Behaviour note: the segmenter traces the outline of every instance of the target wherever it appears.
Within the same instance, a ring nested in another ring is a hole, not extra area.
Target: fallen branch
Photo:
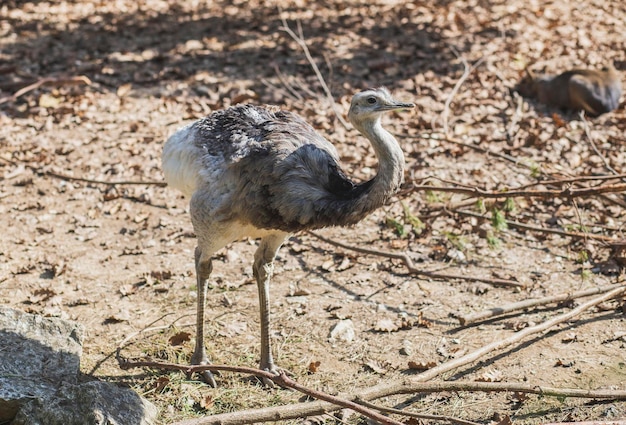
[[[425,190],[443,192],[450,192],[467,195],[473,198],[499,198],[532,197],[551,198],[560,197],[565,198],[588,197],[608,193],[615,193],[626,192],[626,183],[620,184],[606,185],[587,188],[567,188],[559,190],[520,190],[512,189],[493,192],[478,188],[457,187],[424,185],[415,185],[411,187],[410,191],[423,191]]]
[[[380,411],[380,412],[396,414],[414,418],[425,419],[440,421],[445,421],[453,424],[460,425],[483,425],[476,422],[465,420],[459,418],[448,416],[411,412],[399,409],[385,407],[374,404],[364,400],[358,400],[358,403],[369,408]]]
[[[91,85],[91,80],[85,76],[75,76],[73,77],[51,77],[43,78],[19,90],[12,95],[0,98],[0,105],[5,103],[14,101],[25,94],[43,86],[51,86],[74,85],[82,84]]]
[[[254,368],[218,365],[186,366],[172,363],[148,361],[130,361],[121,357],[118,350],[117,358],[120,368],[124,370],[139,367],[148,367],[169,370],[178,370],[190,374],[208,370],[212,371],[233,372],[249,374],[262,378],[266,378],[270,380],[281,387],[295,390],[314,398],[331,403],[336,406],[343,408],[349,408],[365,416],[387,425],[403,425],[402,423],[391,419],[355,402],[338,397],[309,388],[299,384],[290,378],[283,372],[278,375],[270,372]],[[177,425],[198,425],[213,422],[206,422],[207,417],[176,422]],[[267,420],[267,418],[258,418],[255,414],[247,418],[246,423],[255,423],[259,421]],[[272,420],[288,419],[292,417],[280,417],[274,416]]]
[[[50,171],[43,171],[42,174],[49,176],[68,181],[77,181],[89,183],[94,184],[102,184],[114,186],[117,185],[154,185],[162,187],[168,186],[166,182],[152,181],[109,181],[70,176]]]
[[[27,164],[23,164],[23,166],[37,173],[60,179],[68,181],[77,181],[95,184],[118,185],[154,185],[163,187],[167,186],[168,183],[156,181],[110,181],[100,180],[78,177],[70,176],[46,170],[41,170],[41,168]],[[6,158],[0,157],[0,160],[5,161],[5,162],[14,166],[21,166],[16,162]]]
[[[486,59],[482,57],[470,66],[464,57],[458,55],[455,49],[452,49],[453,53],[462,61],[464,67],[464,71],[462,75],[456,83],[449,95],[447,96],[441,116],[443,124],[444,134],[448,136],[448,117],[451,103],[454,98],[458,92],[460,88],[465,81],[478,66]]]
[[[448,136],[443,135],[443,137],[438,135],[436,136],[432,134],[422,134],[417,136],[401,136],[404,138],[425,139],[429,139],[441,141],[465,147],[491,156],[500,158],[508,161],[513,163],[517,165],[521,165],[527,168],[532,168],[524,163],[518,158],[509,155],[496,152],[490,150],[479,146],[474,144],[467,143],[460,141]]]
[[[546,396],[573,397],[626,400],[626,391],[600,390],[562,389],[511,383],[477,383],[455,382],[429,383],[423,382],[474,361],[491,352],[516,343],[530,335],[544,331],[554,326],[572,319],[594,306],[625,292],[626,288],[621,287],[594,299],[565,314],[560,315],[542,324],[526,328],[507,338],[495,342],[457,359],[442,364],[426,371],[412,378],[398,382],[384,383],[370,387],[352,395],[341,395],[344,399],[354,401],[364,400],[368,401],[396,394],[406,394],[418,392],[427,392],[430,387],[432,392],[445,390],[456,391],[470,391],[473,387],[477,392],[480,385],[480,391],[519,391]],[[236,425],[254,422],[283,420],[330,413],[341,408],[325,401],[316,401],[261,409],[253,409],[215,415],[209,417],[179,422],[174,425]]]
[[[592,239],[605,242],[615,242],[617,239],[613,237],[582,232],[575,232],[546,228],[538,226],[534,226],[506,219],[507,226],[519,229],[542,233],[556,234],[561,236],[570,237],[578,239]],[[455,210],[453,211],[447,211],[448,214],[455,214],[484,219],[490,219],[481,214],[471,212],[462,210]]]
[[[328,99],[337,118],[345,128],[349,127],[347,123],[343,118],[340,111],[339,112],[331,92],[322,75],[312,56],[304,39],[302,29],[298,22],[298,34],[294,33],[288,25],[286,18],[281,17],[282,25],[280,29],[287,33],[302,49],[306,58],[314,72]]]
[[[549,423],[543,425],[626,425],[626,420],[609,420],[607,421],[592,421],[570,422],[561,422]]]
[[[458,317],[460,324],[464,326],[469,324],[516,311],[543,305],[568,301],[607,292],[623,286],[623,284],[617,284],[613,285],[594,288],[567,294],[563,294],[536,299],[531,299],[513,303],[464,316]]]
[[[290,388],[322,401],[286,405],[267,408],[253,409],[176,422],[174,425],[187,425],[238,424],[285,420],[329,413],[340,408],[349,408],[384,423],[400,424],[386,417],[377,416],[372,410],[430,419],[447,420],[455,423],[469,425],[474,422],[444,416],[416,414],[399,410],[377,406],[367,401],[397,394],[420,394],[444,392],[519,392],[544,396],[603,399],[626,400],[626,391],[614,390],[591,390],[547,387],[518,383],[449,381],[432,383],[419,381],[420,375],[415,378],[375,386],[358,394],[334,396],[302,386],[284,374],[277,375],[259,369],[241,366],[215,365],[189,366],[165,362],[149,361],[131,361],[120,356],[118,351],[117,359],[121,369],[126,370],[133,368],[144,367],[166,370],[175,370],[189,374],[205,371],[242,373],[267,378],[284,388]]]
[[[626,286],[621,286],[606,293],[583,304],[569,312],[555,317],[541,324],[525,328],[518,332],[504,339],[498,340],[462,357],[449,361],[422,373],[415,378],[420,381],[427,381],[443,373],[472,362],[492,351],[515,344],[530,335],[544,331],[569,320],[579,315],[585,311],[607,300],[612,299],[626,292]]]
[[[600,152],[596,145],[592,136],[590,126],[588,121],[585,116],[584,110],[579,113],[587,139],[592,149],[598,156],[602,161],[606,169],[615,175],[619,174],[610,164],[606,157]]]
[[[488,278],[478,277],[463,275],[449,274],[425,271],[417,268],[409,256],[404,253],[395,253],[366,248],[348,245],[325,237],[311,231],[307,231],[306,233],[313,236],[322,241],[341,248],[369,255],[392,259],[396,259],[402,261],[407,269],[409,274],[433,279],[446,280],[451,280],[453,279],[474,282],[482,282],[498,286],[517,287],[522,288],[526,286],[522,283],[510,279]]]

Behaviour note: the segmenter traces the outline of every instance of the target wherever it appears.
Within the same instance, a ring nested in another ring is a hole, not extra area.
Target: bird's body
[[[204,301],[207,280],[211,271],[211,257],[215,252],[229,243],[246,237],[261,238],[261,243],[255,255],[253,270],[258,283],[261,306],[261,368],[275,371],[269,343],[269,282],[276,253],[289,234],[302,230],[333,226],[354,224],[385,202],[400,186],[403,177],[404,157],[394,138],[380,126],[380,115],[385,111],[413,106],[394,101],[384,88],[358,93],[353,99],[349,116],[354,125],[372,142],[379,160],[379,174],[369,181],[355,185],[341,170],[338,155],[333,145],[321,136],[298,115],[285,111],[250,105],[240,105],[214,113],[177,131],[165,144],[163,154],[163,169],[167,182],[191,198],[190,211],[198,242],[196,253],[196,270],[198,277],[198,322],[196,346],[192,364],[207,363],[203,342]],[[205,379],[215,386],[212,375],[206,374]]]

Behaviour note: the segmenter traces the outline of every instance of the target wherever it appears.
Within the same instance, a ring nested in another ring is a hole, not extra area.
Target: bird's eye
[[[371,104],[375,104],[377,101],[378,100],[374,97],[369,97],[366,99],[367,103]]]

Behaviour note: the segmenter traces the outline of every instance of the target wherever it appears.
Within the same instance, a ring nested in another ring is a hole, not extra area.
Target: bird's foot
[[[293,376],[293,373],[286,369],[280,368],[275,365],[276,364],[271,363],[266,365],[262,364],[260,365],[260,369],[266,372],[269,372],[277,376],[284,374],[288,376]],[[267,377],[258,377],[264,387],[269,388],[276,388],[277,385],[282,386],[278,383]]]
[[[211,371],[207,370],[196,372],[199,375],[201,380],[210,386],[216,389],[217,385],[215,380],[214,375]],[[194,366],[210,365],[211,363],[207,358],[206,354],[202,353],[202,355],[196,356],[195,352],[191,360],[191,365]],[[191,378],[193,374],[187,374],[189,379]]]

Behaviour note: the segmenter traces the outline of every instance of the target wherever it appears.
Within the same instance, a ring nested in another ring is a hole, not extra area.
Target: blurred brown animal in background
[[[594,117],[613,110],[618,107],[621,94],[621,83],[619,75],[614,67],[611,65],[600,70],[576,69],[567,71],[555,76],[551,75],[535,75],[527,68],[525,69],[526,75],[518,84],[514,90],[524,97],[537,99],[540,103],[550,106],[577,111],[584,110],[589,115]]]

